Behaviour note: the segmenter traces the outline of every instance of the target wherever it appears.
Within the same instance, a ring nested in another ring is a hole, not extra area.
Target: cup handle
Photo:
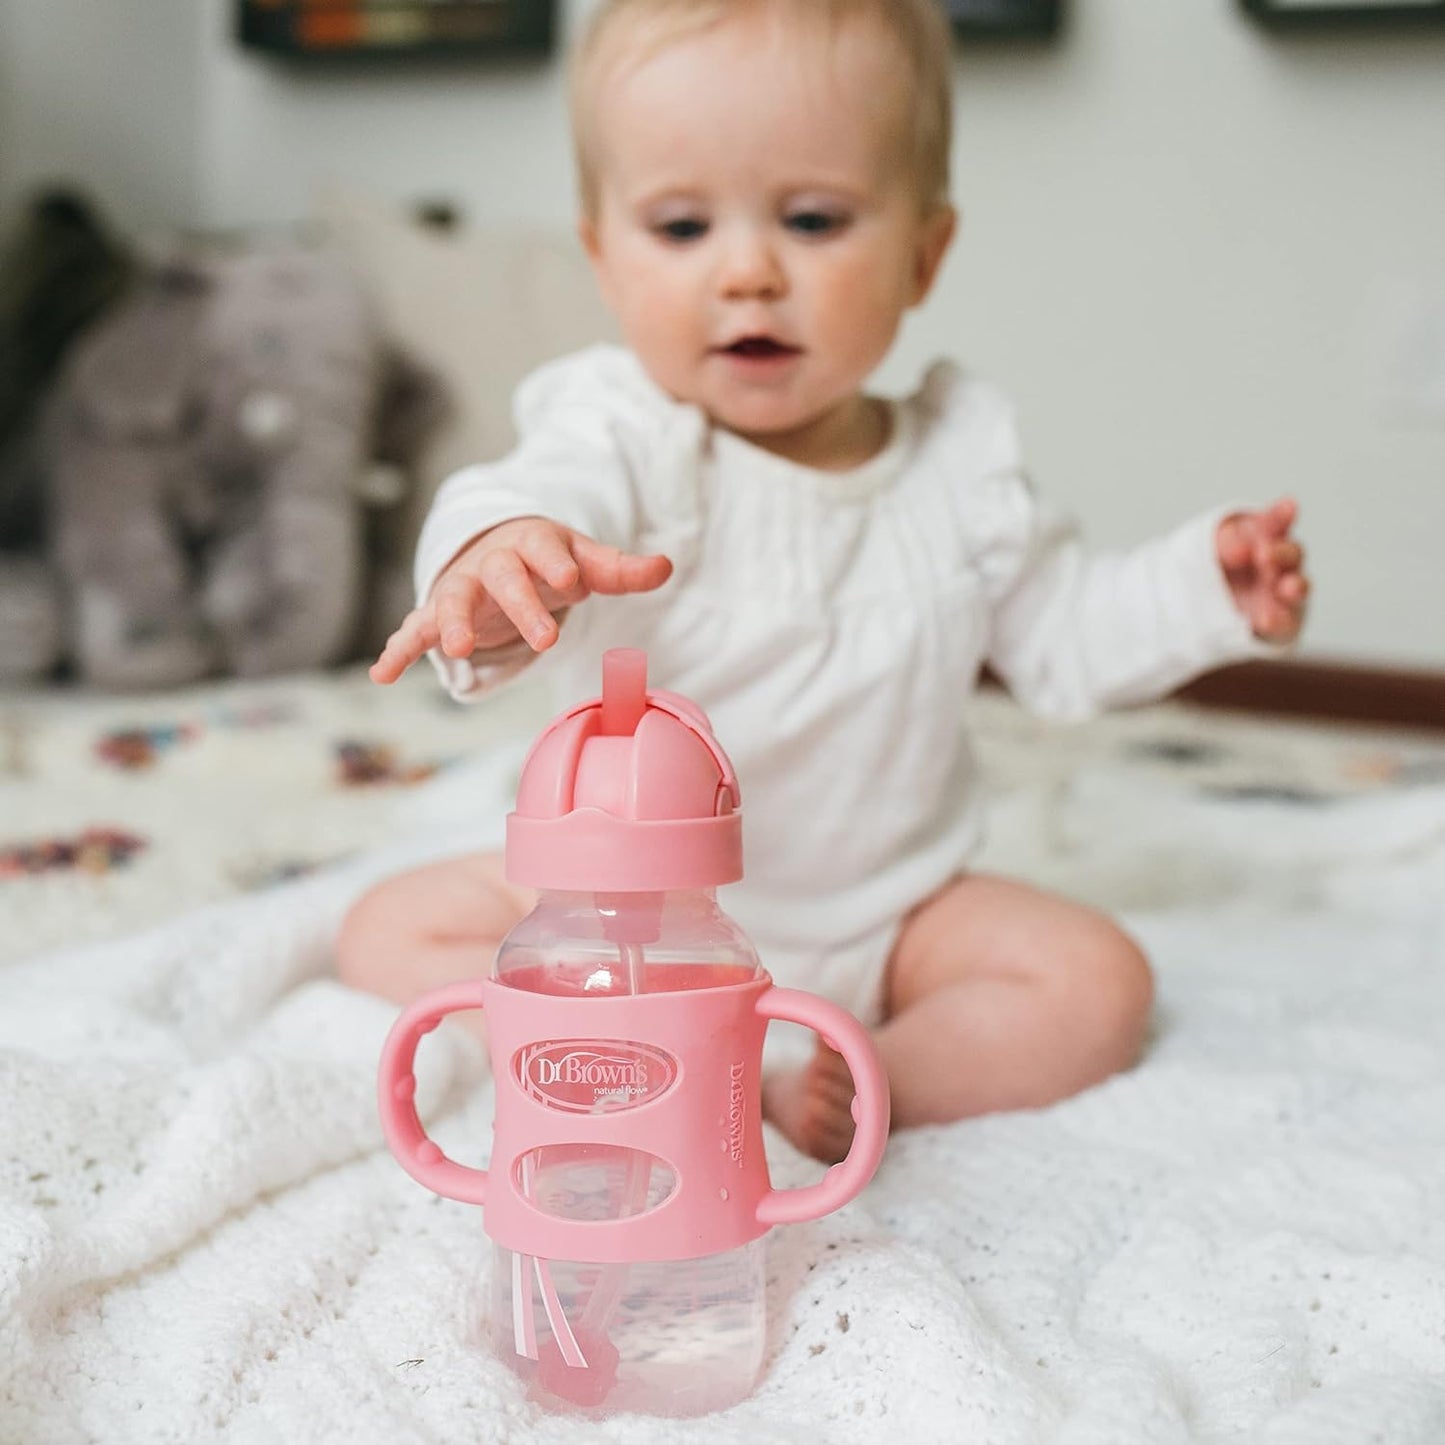
[[[842,1055],[852,1075],[856,1093],[852,1108],[857,1130],[845,1160],[831,1167],[820,1183],[795,1189],[770,1189],[758,1203],[756,1218],[766,1226],[814,1220],[844,1205],[860,1193],[873,1176],[883,1156],[889,1130],[890,1107],[886,1073],[866,1028],[847,1011],[811,993],[774,987],[760,994],[756,1007],[761,1017],[800,1023],[819,1034],[824,1042]]]
[[[414,1061],[421,1038],[436,1028],[448,1013],[484,1007],[483,980],[470,980],[436,989],[415,1001],[397,1018],[383,1046],[378,1077],[378,1105],[386,1141],[395,1157],[413,1178],[440,1195],[478,1205],[485,1204],[488,1171],[460,1165],[445,1155],[426,1133],[416,1111]]]

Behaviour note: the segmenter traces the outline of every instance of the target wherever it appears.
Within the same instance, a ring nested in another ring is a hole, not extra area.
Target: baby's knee
[[[1110,962],[1107,972],[1114,1031],[1119,1053],[1119,1068],[1129,1067],[1136,1062],[1144,1046],[1152,1016],[1155,993],[1154,974],[1147,956],[1137,942],[1121,930],[1116,930],[1116,940],[1110,954]]]
[[[1137,1061],[1143,1049],[1151,1020],[1155,993],[1153,972],[1146,954],[1135,940],[1110,921],[1103,918],[1086,942],[1084,976],[1087,1015],[1093,1020],[1099,1070],[1101,1078],[1130,1067]]]
[[[339,980],[349,986],[367,992],[386,994],[384,971],[388,959],[395,958],[396,907],[392,895],[398,880],[390,879],[372,887],[353,903],[342,920],[335,943],[335,971]]]

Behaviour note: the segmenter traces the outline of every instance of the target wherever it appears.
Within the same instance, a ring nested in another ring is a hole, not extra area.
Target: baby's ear
[[[586,254],[595,263],[600,252],[598,230],[594,220],[590,216],[584,215],[577,220],[577,234]]]
[[[914,289],[910,305],[917,306],[925,300],[932,288],[943,260],[956,233],[958,219],[956,210],[950,205],[939,205],[921,222],[915,255]]]
[[[603,300],[610,308],[614,304],[598,225],[593,217],[583,215],[577,222],[577,234],[590,263]]]

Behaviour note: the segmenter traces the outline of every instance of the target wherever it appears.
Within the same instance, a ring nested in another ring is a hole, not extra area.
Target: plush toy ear
[[[211,279],[193,266],[180,262],[165,266],[126,302],[97,323],[75,350],[65,388],[88,426],[99,436],[118,442],[175,443],[185,429],[195,387],[198,326],[211,291]]]

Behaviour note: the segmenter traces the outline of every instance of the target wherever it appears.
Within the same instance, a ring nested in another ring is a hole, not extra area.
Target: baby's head
[[[927,295],[954,228],[948,197],[950,122],[949,36],[936,0],[603,0],[573,61],[573,109],[582,203],[582,236],[625,336],[654,380],[677,398],[698,404],[722,425],[776,449],[827,465],[830,452],[847,455],[853,428],[867,423],[861,385],[889,350],[904,312]]]

